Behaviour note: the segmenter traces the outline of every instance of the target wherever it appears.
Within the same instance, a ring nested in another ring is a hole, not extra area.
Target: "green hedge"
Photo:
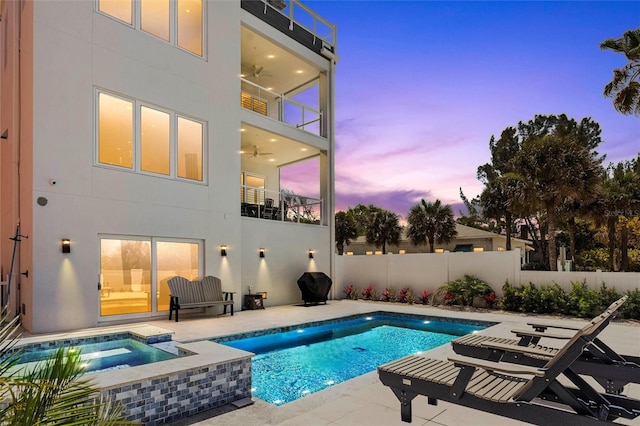
[[[589,289],[585,281],[576,281],[572,283],[570,292],[565,291],[555,283],[551,285],[541,285],[539,289],[532,282],[526,285],[514,286],[507,282],[503,287],[503,295],[500,302],[503,309],[508,311],[529,313],[550,314],[561,314],[587,318],[591,318],[601,313],[614,301],[623,296],[613,288],[609,288],[603,283],[599,290]],[[632,319],[640,319],[640,290],[636,289],[625,294],[629,297],[618,311],[618,317]]]

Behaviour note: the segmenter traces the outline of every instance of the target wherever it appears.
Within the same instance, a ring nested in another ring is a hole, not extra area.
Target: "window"
[[[102,13],[143,31],[180,48],[199,56],[203,57],[204,23],[204,2],[200,0],[97,0],[97,10]]]
[[[170,175],[170,114],[147,107],[141,106],[141,170],[149,172]]]
[[[202,242],[142,237],[105,237],[100,237],[100,316],[138,314],[168,311],[170,294],[167,282],[172,276],[180,275],[192,281],[202,276]]]
[[[104,93],[99,93],[98,118],[98,125],[99,139],[98,148],[98,161],[101,163],[132,169],[133,165],[133,102],[120,98],[108,95]]]
[[[205,142],[205,126],[203,122],[188,118],[175,112],[155,107],[137,100],[128,99],[98,90],[97,95],[97,164],[113,166],[138,172],[162,175],[169,177],[204,182],[204,167],[203,163]]]
[[[144,31],[156,36],[168,42],[170,41],[170,16],[171,6],[169,0],[140,0],[140,16],[140,28]]]
[[[132,25],[133,22],[132,18],[133,14],[132,9],[132,0],[98,0],[98,10],[103,13],[112,16],[112,17],[130,25]]]

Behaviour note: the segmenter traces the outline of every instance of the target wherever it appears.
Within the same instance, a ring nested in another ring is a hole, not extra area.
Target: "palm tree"
[[[340,211],[335,214],[335,231],[336,247],[339,255],[342,255],[344,251],[344,246],[350,244],[352,240],[358,237],[358,230],[357,223],[353,215],[343,211]]]
[[[592,192],[591,188],[597,185],[600,173],[602,158],[597,157],[597,153],[583,144],[572,133],[565,133],[560,129],[556,129],[540,137],[535,137],[524,141],[516,159],[516,163],[525,185],[525,192],[529,197],[539,200],[544,208],[546,214],[549,249],[549,265],[551,270],[557,270],[556,233],[559,207],[568,199],[574,198],[579,199]]]
[[[91,384],[89,379],[83,378],[84,370],[79,351],[75,351],[71,348],[60,348],[49,359],[30,368],[19,367],[20,351],[15,349],[16,338],[18,326],[18,317],[8,323],[4,317],[0,321],[3,325],[0,335],[0,397],[3,402],[0,412],[0,424],[5,425],[129,425],[138,423],[122,420],[122,406],[101,398],[99,391]]]
[[[382,248],[383,254],[386,254],[386,248],[387,244],[397,245],[399,244],[402,228],[399,222],[399,217],[396,213],[377,207],[371,205],[369,208],[369,215],[367,219],[367,227],[365,231],[366,243],[375,245],[375,247]]]
[[[407,236],[414,245],[425,244],[428,242],[431,254],[435,251],[435,242],[447,244],[453,240],[457,235],[456,225],[454,219],[453,211],[450,205],[442,205],[441,201],[437,200],[432,203],[422,199],[421,202],[411,207],[407,219],[408,225],[407,232]]]
[[[640,28],[631,30],[625,32],[622,37],[615,39],[607,39],[599,45],[603,49],[608,49],[618,53],[623,53],[629,61],[626,65],[613,71],[613,78],[604,88],[604,96],[613,98],[614,107],[620,112],[624,114],[633,114],[640,117]]]

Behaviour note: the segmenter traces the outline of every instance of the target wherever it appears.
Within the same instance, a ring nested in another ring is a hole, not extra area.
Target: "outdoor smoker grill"
[[[302,299],[305,305],[310,303],[317,304],[321,302],[326,303],[332,283],[331,278],[324,273],[320,272],[304,272],[297,282],[302,294]]]

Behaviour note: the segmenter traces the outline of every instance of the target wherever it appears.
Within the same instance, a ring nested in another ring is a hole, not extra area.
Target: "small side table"
[[[264,309],[263,298],[263,294],[246,294],[244,297],[244,308],[248,310]]]

